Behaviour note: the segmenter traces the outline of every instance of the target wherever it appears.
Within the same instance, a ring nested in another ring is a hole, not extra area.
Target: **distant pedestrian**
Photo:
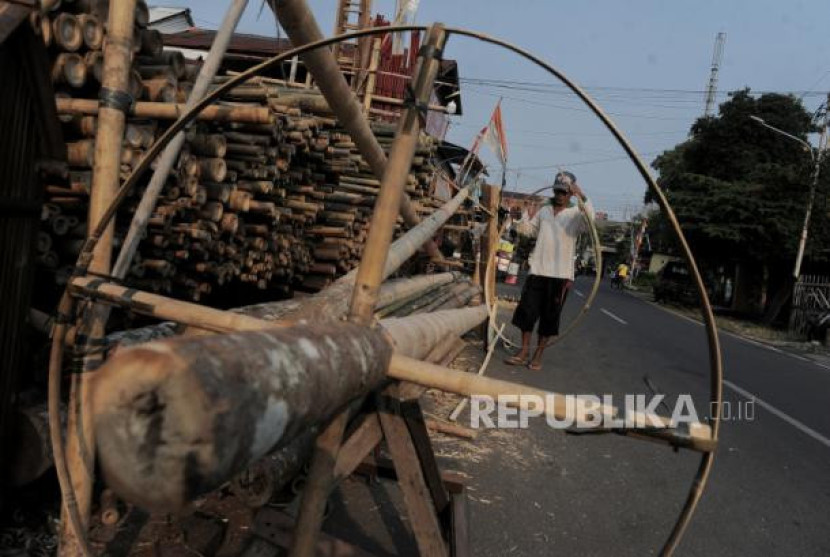
[[[530,272],[523,287],[520,301],[514,313],[512,323],[522,331],[522,345],[520,353],[504,361],[510,365],[521,365],[527,363],[530,356],[530,345],[533,331],[538,320],[538,337],[537,346],[527,366],[533,370],[541,369],[542,355],[549,342],[559,334],[561,312],[568,290],[574,279],[574,256],[576,240],[580,233],[587,231],[586,224],[578,207],[570,207],[570,199],[575,194],[584,202],[586,211],[593,217],[593,207],[576,182],[576,178],[571,172],[560,172],[555,176],[553,197],[550,203],[533,212],[526,212],[518,223],[520,233],[537,237],[536,244],[529,258]]]

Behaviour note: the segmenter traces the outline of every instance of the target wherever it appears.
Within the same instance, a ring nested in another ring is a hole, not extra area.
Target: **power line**
[[[584,165],[598,164],[622,160],[628,160],[631,158],[627,155],[621,155],[621,156],[602,159],[553,164],[551,165],[529,166],[521,167],[508,167],[507,171],[517,171],[522,172],[525,170],[550,169],[555,169],[561,167],[586,166]],[[662,149],[661,151],[638,153],[639,156],[644,157],[649,157],[663,152]]]
[[[482,92],[480,91],[471,91],[472,93],[511,100],[537,106],[542,106],[578,112],[593,113],[591,109],[575,107],[558,105],[550,103],[545,103],[521,98]],[[665,117],[642,114],[612,112],[606,111],[606,114],[615,116],[641,118],[645,119],[673,121],[689,121],[689,118]]]
[[[585,86],[584,89],[588,91],[613,91],[630,93],[635,92],[676,94],[700,96],[704,94],[706,90],[691,89],[651,88],[612,86]],[[506,80],[490,78],[467,77],[459,79],[462,83],[475,82],[486,85],[520,85],[532,87],[539,87],[560,89],[564,91],[571,91],[565,86],[557,83],[535,82],[516,80]],[[751,91],[756,94],[787,94],[809,96],[826,96],[826,91],[811,90],[818,82],[818,81],[805,90],[765,90]],[[717,93],[718,96],[728,96],[730,92],[722,91]],[[825,76],[830,74],[830,69]]]
[[[507,128],[508,135],[512,133],[531,134],[558,137],[600,137],[604,136],[608,137],[612,137],[609,131],[597,132],[552,132],[539,130],[517,129]],[[687,128],[682,130],[653,132],[632,132],[628,135],[637,136],[680,135],[689,133]],[[463,127],[472,129],[481,130],[481,125],[458,123],[454,123],[452,127]]]

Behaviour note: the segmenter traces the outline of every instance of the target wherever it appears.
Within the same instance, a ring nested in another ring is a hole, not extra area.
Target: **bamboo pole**
[[[499,380],[455,370],[395,353],[392,358],[387,375],[392,378],[464,396],[487,396],[496,399],[503,395],[531,397],[543,403],[542,414],[561,421],[571,417],[578,421],[590,421],[592,415],[596,412],[608,418],[619,416],[619,410],[612,406],[602,404],[595,408],[592,402],[576,397],[569,404],[567,395],[547,391],[507,381]],[[703,452],[709,452],[715,449],[717,441],[713,439],[710,426],[702,423],[689,424],[688,436],[682,437],[678,436],[667,418],[652,414],[635,413],[631,418],[632,422],[639,424],[652,424],[652,429],[635,429],[623,432],[627,436],[650,439]],[[527,404],[524,409],[530,409]]]
[[[232,122],[260,124],[273,124],[273,115],[267,107],[253,106],[234,106],[210,105],[200,112],[196,119],[202,121]],[[167,120],[177,120],[185,111],[186,105],[181,103],[147,102],[135,102],[130,109],[129,115],[138,118],[145,118]],[[68,98],[56,97],[56,105],[58,114],[98,115],[100,108],[97,100],[90,99]]]
[[[407,181],[421,128],[420,112],[417,106],[409,106],[402,115],[381,181],[380,189],[373,211],[369,234],[355,280],[350,309],[350,320],[367,325],[371,321],[380,285],[385,277],[384,272],[404,187]],[[438,57],[419,54],[413,85],[414,102],[418,104],[428,103],[440,65]],[[447,37],[441,24],[435,24],[428,31],[422,52],[442,52]]]
[[[383,279],[388,278],[407,260],[432,238],[439,228],[449,220],[468,196],[470,191],[469,187],[464,187],[453,198],[399,238],[393,243],[383,270]]]
[[[137,209],[134,214],[126,237],[123,243],[112,273],[116,278],[124,278],[131,265],[139,243],[155,206],[161,191],[185,141],[185,132],[179,132],[168,144],[160,157],[156,160],[156,167]],[[215,36],[208,55],[201,67],[184,109],[189,110],[206,94],[211,83],[219,68],[239,20],[249,0],[233,0],[228,8],[222,24]]]
[[[102,101],[99,109],[89,213],[90,230],[99,221],[118,192],[122,140],[124,135],[126,103],[118,96],[125,96],[129,87],[132,55],[132,43],[136,0],[113,2],[109,9],[101,91],[109,93],[108,100]],[[92,421],[91,406],[88,402],[91,394],[91,371],[101,363],[101,354],[84,359],[85,374],[73,374],[70,395],[66,455],[74,495],[77,500],[82,531],[77,533],[70,527],[65,508],[62,513],[62,527],[58,553],[62,556],[82,555],[82,546],[76,535],[84,535],[88,526],[95,466],[95,443]],[[114,229],[114,221],[106,229],[96,246],[89,269],[93,272],[105,274],[109,273]],[[86,329],[89,339],[103,338],[107,308],[94,305]]]
[[[185,324],[206,331],[221,333],[272,328],[283,325],[274,321],[268,321],[239,313],[219,310],[197,304],[177,300],[133,289],[92,277],[75,277],[69,285],[69,292],[76,296],[86,297],[126,308],[133,312],[162,320],[170,320]]]
[[[363,107],[367,114],[370,110],[376,85],[377,75],[377,70],[379,66],[381,43],[381,39],[375,38],[372,42],[372,49],[371,58],[368,70],[368,75],[364,94]]]

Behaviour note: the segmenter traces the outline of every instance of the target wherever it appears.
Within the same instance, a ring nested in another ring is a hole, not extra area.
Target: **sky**
[[[726,101],[728,92],[748,87],[755,92],[791,92],[802,98],[805,106],[812,113],[825,99],[830,87],[830,4],[825,0],[590,0],[563,2],[548,0],[420,0],[415,22],[425,25],[436,21],[493,35],[529,50],[556,67],[587,91],[616,123],[648,165],[659,154],[685,139],[694,120],[703,114],[705,91],[709,78],[716,33],[726,32],[726,41],[718,78],[718,102]],[[551,182],[558,168],[570,170],[598,209],[616,219],[629,218],[641,210],[646,184],[618,144],[580,100],[548,74],[508,51],[459,36],[451,37],[444,56],[459,61],[463,115],[453,117],[448,140],[469,147],[500,98],[509,150],[507,191],[531,192]],[[251,1],[239,26],[239,31],[274,36],[278,33],[272,12],[258,0]],[[221,20],[228,3],[173,0],[165,5],[188,6],[199,27],[215,28]],[[332,33],[337,0],[308,0],[324,33]],[[373,12],[393,17],[395,0],[374,0]],[[500,164],[491,155],[483,154],[495,182],[500,180]]]

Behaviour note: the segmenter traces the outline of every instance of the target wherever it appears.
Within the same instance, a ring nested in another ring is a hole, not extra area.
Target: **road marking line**
[[[580,297],[583,298],[584,298],[584,294],[579,290],[578,289],[574,289],[575,294]]]
[[[791,357],[795,359],[811,363],[815,365],[830,370],[830,366],[818,362],[812,359],[780,349],[776,347],[759,342],[719,328],[718,333],[755,346]],[[650,302],[643,300],[648,304],[672,315],[699,326],[704,326],[703,322],[697,320],[662,306],[654,302]]]
[[[723,384],[748,399],[753,400],[760,406],[768,411],[821,443],[830,449],[830,439],[829,439],[808,426],[760,399],[751,393],[724,379]]]
[[[624,325],[625,325],[629,324],[624,320],[609,311],[604,308],[601,308],[601,311],[613,319]]]

